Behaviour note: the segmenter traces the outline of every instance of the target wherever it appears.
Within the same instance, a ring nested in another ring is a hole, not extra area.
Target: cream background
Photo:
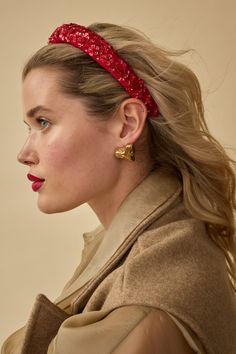
[[[196,49],[196,54],[186,56],[185,62],[196,71],[202,86],[207,120],[213,134],[227,147],[236,148],[235,132],[236,100],[236,46],[235,42],[236,22],[236,6],[234,0],[148,0],[120,0],[116,2],[105,0],[85,2],[77,0],[57,1],[10,0],[6,1],[0,0],[0,33],[1,56],[0,76],[1,122],[0,137],[1,166],[0,183],[1,187],[0,222],[0,279],[1,283],[0,300],[0,342],[11,332],[24,324],[27,318],[36,294],[40,292],[44,293],[53,300],[59,293],[66,280],[69,278],[79,261],[82,244],[81,236],[83,232],[94,228],[98,221],[86,205],[67,213],[56,215],[44,215],[36,209],[36,195],[32,192],[26,177],[27,169],[16,162],[16,155],[26,136],[26,130],[22,121],[20,94],[20,80],[21,68],[28,57],[37,49],[45,44],[49,35],[57,25],[68,22],[76,22],[86,25],[96,21],[130,25],[141,29],[158,43],[168,48],[177,49],[190,47]],[[236,159],[235,151],[229,150],[230,155]]]

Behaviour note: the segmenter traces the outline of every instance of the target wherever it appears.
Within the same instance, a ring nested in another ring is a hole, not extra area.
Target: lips
[[[27,178],[32,182],[33,182],[32,185],[33,192],[34,190],[35,192],[39,190],[42,186],[44,183],[45,179],[42,179],[35,176],[31,174],[27,174]]]
[[[27,177],[30,181],[35,182],[41,181],[42,182],[45,180],[40,178],[39,178],[31,174],[27,174]]]

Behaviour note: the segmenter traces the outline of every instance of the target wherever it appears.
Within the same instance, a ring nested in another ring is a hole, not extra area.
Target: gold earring
[[[115,156],[120,159],[125,159],[129,161],[135,161],[135,150],[133,144],[127,144],[127,145],[115,149]]]

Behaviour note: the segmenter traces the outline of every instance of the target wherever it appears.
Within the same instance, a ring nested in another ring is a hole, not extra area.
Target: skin
[[[136,155],[136,162],[131,162],[117,159],[114,155],[115,148],[131,143],[135,143],[147,129],[145,123],[147,115],[146,107],[140,100],[131,98],[126,100],[120,105],[119,109],[111,119],[104,121],[97,119],[88,114],[85,105],[81,99],[61,93],[58,81],[60,74],[58,70],[50,68],[34,69],[28,74],[23,83],[23,106],[25,122],[29,127],[29,134],[25,143],[18,155],[18,161],[28,166],[28,173],[46,180],[43,185],[37,192],[38,196],[37,203],[40,210],[45,213],[55,213],[67,211],[87,202],[95,212],[103,226],[107,228],[123,200],[143,179],[151,169],[151,162],[148,156],[140,162],[139,156]],[[36,112],[35,107],[44,106]]]

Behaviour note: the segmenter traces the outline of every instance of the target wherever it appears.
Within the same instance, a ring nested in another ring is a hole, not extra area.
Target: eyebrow
[[[35,116],[39,111],[48,113],[51,112],[52,112],[52,110],[41,105],[39,105],[31,109],[27,112],[27,117],[31,118],[35,117]]]

